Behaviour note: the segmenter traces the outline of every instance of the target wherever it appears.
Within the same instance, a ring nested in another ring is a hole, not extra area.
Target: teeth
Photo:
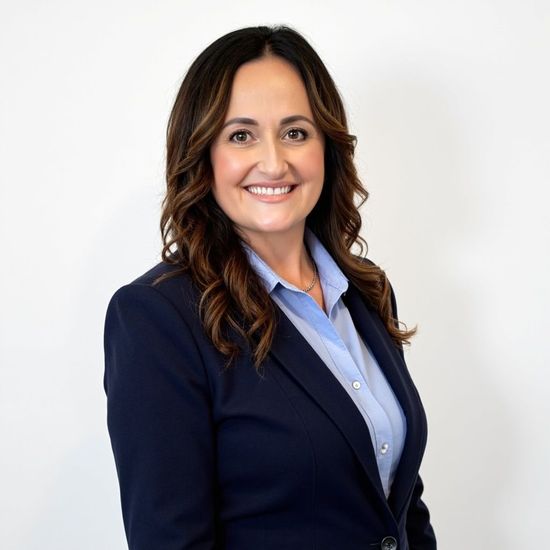
[[[251,193],[259,195],[278,195],[285,194],[289,193],[292,188],[291,186],[287,186],[278,188],[266,187],[255,186],[251,186],[246,189]]]

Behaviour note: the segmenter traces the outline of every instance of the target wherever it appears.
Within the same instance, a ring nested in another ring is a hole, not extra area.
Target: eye
[[[291,141],[304,141],[308,136],[309,135],[307,131],[303,129],[299,128],[292,128],[288,130],[287,134],[289,137]]]
[[[233,142],[240,143],[246,143],[246,136],[250,135],[249,131],[242,129],[240,129],[230,134],[228,140]]]

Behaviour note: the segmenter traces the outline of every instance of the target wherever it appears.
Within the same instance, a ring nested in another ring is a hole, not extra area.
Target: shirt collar
[[[312,256],[317,266],[319,277],[326,293],[329,289],[326,287],[331,287],[330,294],[336,292],[338,297],[348,289],[348,280],[316,235],[306,225],[304,236]],[[243,242],[244,248],[248,256],[250,263],[253,268],[263,281],[267,291],[270,295],[278,284],[290,290],[304,292],[288,282],[273,271],[257,254],[249,245]]]

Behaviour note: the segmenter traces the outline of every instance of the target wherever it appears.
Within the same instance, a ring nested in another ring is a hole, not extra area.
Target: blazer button
[[[388,536],[383,539],[380,546],[382,550],[397,550],[398,544],[397,545],[397,540],[393,537],[392,536]]]

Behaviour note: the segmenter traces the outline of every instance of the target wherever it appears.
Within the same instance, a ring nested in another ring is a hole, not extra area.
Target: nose
[[[278,139],[273,137],[267,137],[264,140],[262,145],[258,163],[258,169],[266,176],[271,179],[278,179],[282,178],[288,169],[288,165],[284,145],[280,143]]]

